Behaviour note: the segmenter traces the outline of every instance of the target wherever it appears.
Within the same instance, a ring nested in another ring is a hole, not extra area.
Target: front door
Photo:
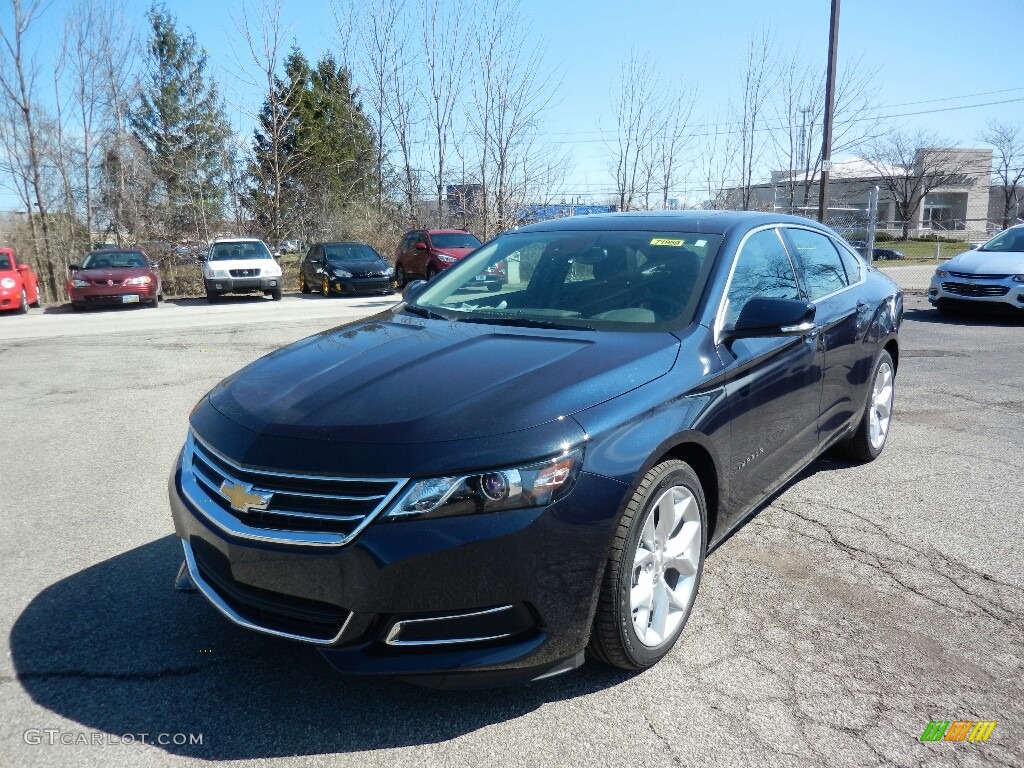
[[[719,355],[727,367],[725,386],[731,424],[729,479],[729,514],[734,515],[744,511],[804,462],[816,449],[822,371],[816,364],[817,333],[812,332],[802,337],[738,339],[727,345],[719,344]],[[741,246],[727,292],[722,324],[725,329],[734,324],[746,302],[754,297],[803,298],[791,260],[777,230],[770,228],[752,233]]]

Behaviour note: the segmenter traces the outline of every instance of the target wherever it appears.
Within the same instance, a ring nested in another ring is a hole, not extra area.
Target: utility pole
[[[831,168],[831,145],[834,101],[835,75],[838,40],[838,32],[840,9],[840,0],[832,0],[830,23],[830,32],[826,89],[826,98],[823,129],[822,162],[822,170],[819,191],[819,210],[818,214],[819,222],[826,223],[828,203],[828,191],[829,175]]]

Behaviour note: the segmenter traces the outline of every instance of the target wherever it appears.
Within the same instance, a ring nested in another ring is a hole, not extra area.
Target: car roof
[[[212,243],[213,244],[230,243],[263,242],[262,238],[254,237],[224,237],[220,238],[215,238]]]
[[[324,241],[316,245],[368,245],[367,243],[360,241]]]
[[[793,224],[810,227],[834,234],[825,227],[810,219],[792,215],[746,211],[691,210],[687,211],[653,211],[594,214],[548,220],[524,226],[511,231],[526,232],[561,231],[683,231],[704,234],[724,234],[738,226],[745,229],[768,224]]]
[[[429,234],[473,234],[467,230],[463,229],[441,228],[431,229],[422,230]]]

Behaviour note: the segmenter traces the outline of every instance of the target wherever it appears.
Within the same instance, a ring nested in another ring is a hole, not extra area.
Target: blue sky
[[[663,80],[678,78],[700,91],[691,122],[700,124],[723,119],[726,101],[738,96],[745,48],[750,34],[768,25],[784,52],[796,50],[825,69],[830,0],[652,0],[635,4],[600,0],[522,0],[521,10],[532,27],[532,34],[545,39],[550,70],[561,72],[561,87],[547,123],[546,140],[570,150],[574,169],[567,188],[570,193],[599,194],[613,186],[599,129],[613,125],[609,92],[623,58],[633,49],[649,59]],[[995,117],[1024,125],[1024,82],[1020,77],[1019,35],[1024,26],[1024,0],[846,0],[841,11],[839,69],[861,55],[878,71],[879,100],[888,115],[941,110],[895,118],[893,124],[927,128],[964,146],[972,146],[987,120]],[[256,104],[260,96],[246,91],[238,77],[236,60],[242,56],[234,21],[243,0],[170,0],[166,3],[181,25],[190,27],[209,54],[230,103]],[[309,58],[338,47],[333,16],[326,3],[284,0],[284,22]],[[53,0],[34,33],[39,62],[45,69],[70,1]],[[124,15],[142,27],[148,0],[123,0]],[[0,192],[0,209],[14,207],[13,198]],[[248,120],[235,113],[232,122],[248,129]],[[1009,102],[978,108],[961,108],[990,102]],[[9,23],[9,10],[5,6],[0,23]]]

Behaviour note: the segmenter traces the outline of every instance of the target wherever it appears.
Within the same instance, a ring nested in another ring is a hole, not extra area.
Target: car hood
[[[977,274],[1024,274],[1024,252],[990,252],[975,250],[957,255],[943,266],[951,270]]]
[[[90,281],[115,279],[122,280],[134,277],[144,276],[153,274],[153,270],[148,267],[124,267],[120,268],[104,268],[79,270],[72,275],[73,279],[87,280]]]
[[[264,270],[276,270],[278,267],[276,260],[264,258],[254,258],[252,259],[224,260],[207,261],[202,263],[208,268],[214,270],[251,269],[257,268]]]
[[[680,341],[670,334],[550,331],[409,318],[390,313],[328,331],[283,348],[257,361],[222,382],[210,394],[210,404],[223,415],[242,426],[265,435],[362,443],[431,443],[487,437],[529,429],[555,421],[629,391],[669,372],[677,355]]]
[[[328,268],[340,268],[349,271],[353,276],[357,277],[367,275],[377,275],[387,270],[391,266],[382,260],[374,261],[351,261],[340,259],[332,259],[327,262]]]

